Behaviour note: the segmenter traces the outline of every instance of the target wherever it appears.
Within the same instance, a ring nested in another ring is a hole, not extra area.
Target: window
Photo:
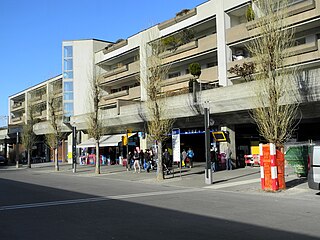
[[[64,93],[64,100],[67,100],[72,101],[73,99],[73,92],[66,92],[68,93]]]
[[[175,72],[173,73],[169,73],[168,76],[169,79],[172,78],[178,77],[182,74],[179,72]]]
[[[73,103],[64,103],[64,115],[67,116],[72,116],[73,114]]]
[[[64,72],[64,77],[63,75],[64,79],[72,79],[73,77],[73,71],[66,71],[68,72]]]
[[[73,69],[73,60],[71,59],[64,59],[64,71],[72,71]]]
[[[71,46],[64,46],[64,58],[72,58],[73,56],[73,47]]]
[[[72,92],[73,90],[73,82],[64,82],[64,92]]]

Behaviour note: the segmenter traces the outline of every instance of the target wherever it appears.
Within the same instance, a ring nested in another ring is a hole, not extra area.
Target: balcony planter
[[[126,40],[120,40],[122,41],[117,42],[119,43],[111,44],[104,49],[103,52],[105,54],[109,53],[115,50],[127,45],[128,43],[128,41]]]
[[[191,17],[196,15],[197,13],[196,8],[189,10],[182,10],[181,12],[177,13],[175,18],[170,19],[164,22],[159,24],[158,27],[161,31],[162,30],[175,24]]]

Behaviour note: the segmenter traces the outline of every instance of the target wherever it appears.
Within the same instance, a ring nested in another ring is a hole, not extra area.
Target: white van
[[[308,165],[309,169],[308,176],[308,184],[311,189],[320,190],[320,146],[312,146],[310,150],[312,150],[310,152]]]

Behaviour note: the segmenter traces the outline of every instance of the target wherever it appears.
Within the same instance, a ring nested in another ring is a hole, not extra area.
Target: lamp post
[[[16,135],[16,168],[19,168],[19,132],[17,132]]]
[[[72,125],[71,126],[70,119],[71,118],[65,118],[63,123],[71,130],[72,130],[72,163],[73,173],[76,173],[77,158],[76,147],[77,138],[76,125],[74,121]]]
[[[72,155],[73,169],[73,173],[76,173],[77,162],[76,145],[76,139],[77,141],[76,137],[77,137],[76,131],[76,127],[74,124],[72,127]]]
[[[208,106],[209,104],[209,102],[205,102],[204,112],[204,116],[205,134],[205,153],[206,159],[205,178],[205,183],[208,184],[212,184],[212,174],[211,167],[210,150],[210,129],[209,127],[210,123],[210,118],[209,120],[210,115],[210,111]]]

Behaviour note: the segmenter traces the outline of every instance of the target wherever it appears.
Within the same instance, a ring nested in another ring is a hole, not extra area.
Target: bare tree
[[[288,2],[287,0],[260,0],[255,2],[257,8],[261,17],[257,19],[256,26],[259,30],[259,35],[253,37],[247,47],[253,57],[256,74],[253,77],[258,81],[254,91],[257,97],[256,106],[252,111],[252,116],[258,127],[260,133],[269,143],[274,143],[278,146],[282,146],[291,135],[295,125],[295,120],[298,107],[298,103],[295,97],[296,88],[295,79],[297,68],[293,66],[286,67],[286,59],[290,53],[288,49],[293,46],[293,40],[294,34],[293,30],[289,28],[286,22]]]
[[[62,118],[57,115],[57,110],[59,106],[61,103],[58,98],[54,98],[54,96],[50,94],[48,103],[49,109],[49,117],[50,123],[52,127],[53,132],[49,134],[46,135],[46,139],[47,143],[54,152],[54,156],[55,168],[56,171],[59,171],[59,167],[58,154],[59,144],[63,139],[63,135],[61,127],[62,122]]]
[[[28,168],[31,168],[31,156],[32,148],[34,145],[37,138],[37,137],[33,130],[33,126],[35,125],[36,121],[35,117],[34,119],[35,106],[31,103],[29,103],[27,107],[27,120],[25,124],[24,122],[23,128],[22,143],[26,149],[27,151],[27,164]]]
[[[148,49],[149,50],[147,62],[147,68],[148,73],[147,76],[148,82],[146,83],[147,89],[147,100],[146,102],[148,114],[148,136],[151,141],[157,143],[158,149],[157,151],[158,155],[158,168],[157,179],[162,180],[164,179],[162,155],[162,143],[167,139],[173,124],[174,120],[168,114],[167,104],[166,97],[166,93],[162,91],[162,81],[165,80],[171,66],[168,64],[163,65],[160,55],[163,51],[164,47],[161,40],[159,41],[155,41],[149,44]]]
[[[100,155],[99,150],[100,144],[99,142],[104,132],[104,129],[102,124],[101,115],[101,110],[99,107],[99,105],[102,94],[100,86],[101,75],[100,72],[95,69],[94,70],[90,77],[92,81],[91,82],[91,92],[89,101],[90,103],[91,110],[89,116],[87,120],[88,126],[88,132],[89,136],[95,140],[96,158],[95,173],[100,175],[101,171],[100,160]]]

